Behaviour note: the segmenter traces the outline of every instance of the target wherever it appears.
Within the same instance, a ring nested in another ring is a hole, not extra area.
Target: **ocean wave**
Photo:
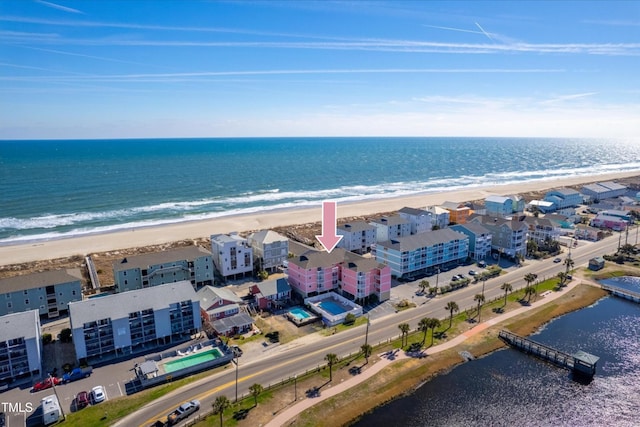
[[[97,212],[88,212],[49,214],[28,218],[18,218],[12,217],[0,218],[0,245],[32,240],[43,240],[169,224],[227,216],[247,214],[270,210],[318,206],[321,200],[334,200],[338,202],[353,202],[459,190],[505,184],[524,183],[582,176],[595,176],[606,173],[640,170],[640,161],[621,164],[604,164],[583,168],[545,169],[526,171],[490,173],[479,175],[467,174],[452,178],[439,178],[426,181],[403,181],[370,185],[343,186],[329,189],[290,191],[271,189],[243,193],[235,196],[217,197],[188,201],[173,201],[150,205]]]

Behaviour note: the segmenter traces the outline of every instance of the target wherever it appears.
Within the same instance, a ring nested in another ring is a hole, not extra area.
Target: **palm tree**
[[[338,357],[336,354],[330,353],[325,356],[325,360],[327,361],[328,366],[330,370],[330,383],[332,380],[332,366],[338,362]]]
[[[428,289],[430,285],[430,284],[427,280],[423,280],[419,282],[419,285],[418,285],[421,290],[422,293],[425,293],[426,289]]]
[[[254,406],[258,407],[257,406],[257,399],[264,389],[262,385],[256,383],[249,387],[249,389],[251,394],[254,398]]]
[[[453,313],[459,311],[459,307],[456,302],[452,301],[449,301],[445,307],[445,310],[448,310],[450,313],[450,318],[449,327],[450,329],[452,325],[452,321]]]
[[[527,303],[529,303],[532,295],[536,294],[537,293],[536,288],[530,285],[527,285],[524,290],[525,296],[527,296]]]
[[[560,288],[564,286],[565,282],[567,279],[567,273],[563,272],[559,272],[557,275],[558,279],[559,279],[559,283],[558,287]]]
[[[365,358],[366,362],[367,365],[368,363],[368,358],[371,356],[372,352],[373,349],[371,345],[367,344],[363,344],[361,347],[361,350]]]
[[[474,301],[475,301],[479,304],[477,305],[478,317],[478,322],[480,322],[481,309],[481,305],[483,304],[485,300],[485,296],[482,294],[476,294],[474,297]]]
[[[537,275],[533,273],[529,273],[524,276],[524,279],[528,286],[532,283],[537,279]]]
[[[400,346],[404,347],[406,345],[405,342],[405,337],[407,336],[408,338],[408,334],[410,330],[410,325],[407,323],[402,323],[398,325],[398,326],[401,331],[402,335],[402,345]]]
[[[512,289],[513,289],[511,284],[507,282],[506,282],[502,284],[500,288],[501,289],[505,292],[504,297],[504,306],[506,306],[508,293],[512,291]]]
[[[538,246],[536,242],[532,239],[528,239],[526,247],[528,256],[532,256],[532,254],[538,250]]]
[[[220,414],[220,427],[224,426],[223,425],[223,414],[226,409],[230,407],[231,404],[228,398],[223,395],[219,395],[212,404],[213,414]]]
[[[440,327],[441,323],[439,319],[435,318],[430,318],[429,321],[429,326],[431,330],[431,347],[433,344],[434,336],[434,332],[436,328]]]
[[[426,338],[427,333],[430,326],[429,320],[430,319],[425,317],[425,318],[420,319],[418,326],[418,329],[424,333],[422,344],[424,345]]]
[[[568,274],[572,267],[573,267],[575,263],[570,257],[566,257],[568,258],[565,258],[564,263],[566,267],[566,274]]]

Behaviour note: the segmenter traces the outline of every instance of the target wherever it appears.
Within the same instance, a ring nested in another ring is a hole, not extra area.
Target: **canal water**
[[[480,359],[468,362],[426,383],[411,395],[392,402],[373,411],[352,425],[360,427],[482,426],[640,426],[640,305],[620,298],[605,297],[593,305],[553,320],[530,338],[569,353],[582,350],[600,357],[595,378],[587,384],[574,381],[570,372],[526,355],[514,349],[500,350]],[[607,282],[611,284],[640,291],[640,279],[626,278]]]

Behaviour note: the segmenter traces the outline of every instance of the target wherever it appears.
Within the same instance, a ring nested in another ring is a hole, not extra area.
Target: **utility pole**
[[[234,351],[235,361],[233,358],[232,361],[236,366],[235,373],[235,403],[239,402],[238,401],[238,369],[239,361],[237,356]]]
[[[66,418],[63,409],[63,404],[60,402],[56,388],[55,382],[55,378],[50,374],[49,373],[49,378],[51,382],[56,398],[58,401],[58,403],[63,420],[63,422]]]
[[[370,321],[369,314],[367,314],[366,332],[365,337],[365,345],[369,344],[368,343],[368,337]]]

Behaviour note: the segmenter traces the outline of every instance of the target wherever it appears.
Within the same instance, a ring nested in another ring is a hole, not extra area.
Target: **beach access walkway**
[[[267,423],[265,427],[278,427],[287,425],[296,416],[311,407],[342,392],[354,387],[372,377],[393,362],[410,358],[404,351],[396,351],[396,352],[380,354],[380,360],[370,364],[359,374],[338,384],[332,385],[315,397],[304,398],[291,406],[283,410]],[[469,330],[448,341],[425,350],[426,355],[435,354],[459,345],[467,339],[494,325],[519,315],[556,299],[564,295],[582,282],[581,280],[575,280],[560,291],[550,293],[527,306],[523,306],[514,310],[501,314],[496,317],[481,323]]]

